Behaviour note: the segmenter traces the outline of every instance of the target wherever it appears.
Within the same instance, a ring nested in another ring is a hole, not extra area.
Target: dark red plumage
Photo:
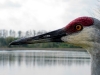
[[[76,24],[77,25],[81,25],[82,27],[86,26],[90,26],[93,25],[93,21],[94,22],[92,18],[90,17],[81,17],[77,18],[69,23],[65,28],[65,29],[67,32],[68,33],[73,33],[79,31],[75,29]]]

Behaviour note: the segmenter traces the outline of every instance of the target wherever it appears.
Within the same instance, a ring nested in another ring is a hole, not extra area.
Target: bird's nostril
[[[42,37],[46,38],[49,38],[51,36],[49,35],[46,35]]]

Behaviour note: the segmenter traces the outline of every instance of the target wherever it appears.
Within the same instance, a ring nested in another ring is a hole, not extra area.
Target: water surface
[[[14,51],[0,51],[0,75],[90,75],[90,57],[88,53],[86,52],[70,51],[54,51],[38,50],[14,50],[16,51],[12,50]]]

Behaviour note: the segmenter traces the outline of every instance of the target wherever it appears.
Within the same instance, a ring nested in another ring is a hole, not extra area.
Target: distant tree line
[[[48,31],[43,30],[39,31],[34,30],[30,30],[23,32],[24,31],[19,31],[9,30],[1,29],[0,32],[0,38],[13,37],[18,37],[19,38],[26,37],[39,35],[47,32]]]
[[[14,40],[21,38],[27,37],[34,36],[46,33],[48,31],[43,30],[37,31],[33,30],[29,30],[25,32],[21,31],[17,31],[17,32],[13,30],[9,30],[1,29],[0,32],[0,48],[4,48],[8,47],[9,43],[13,41]],[[75,48],[77,47],[69,44],[63,43],[38,43],[36,44],[30,44],[26,45],[12,46],[13,47],[19,47],[32,48]]]

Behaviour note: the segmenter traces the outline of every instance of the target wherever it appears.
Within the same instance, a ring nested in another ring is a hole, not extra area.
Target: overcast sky
[[[9,30],[12,29],[17,31],[20,30],[24,31],[31,30],[47,30],[47,31],[51,30],[55,30],[59,28],[61,28],[65,26],[72,20],[78,17],[83,16],[91,16],[92,11],[95,7],[97,3],[97,0],[0,0],[0,27],[1,25],[0,29],[5,29]]]

